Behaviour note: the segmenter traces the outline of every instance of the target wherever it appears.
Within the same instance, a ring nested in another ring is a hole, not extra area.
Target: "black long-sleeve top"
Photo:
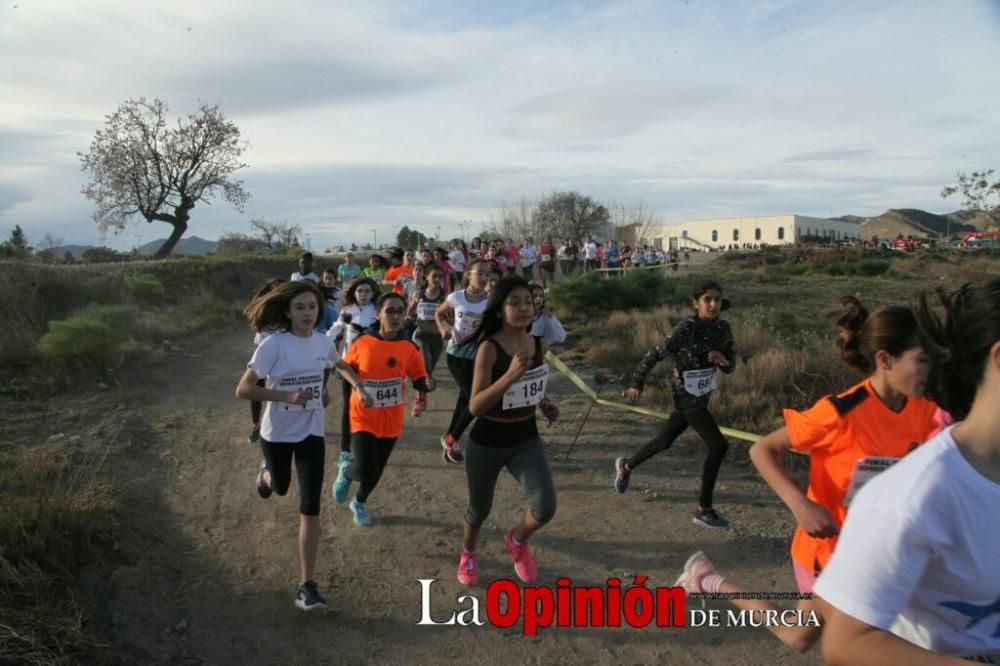
[[[646,377],[655,365],[669,355],[673,361],[672,386],[675,398],[707,404],[710,394],[699,396],[690,395],[684,386],[684,372],[718,367],[723,373],[730,374],[735,370],[736,362],[732,332],[728,322],[721,319],[699,319],[696,315],[679,322],[663,343],[654,347],[647,352],[632,375],[629,387],[640,390],[644,388]],[[728,367],[716,366],[707,359],[709,351],[718,351],[727,359]]]

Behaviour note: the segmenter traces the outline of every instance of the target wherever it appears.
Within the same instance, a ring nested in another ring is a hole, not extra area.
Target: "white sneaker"
[[[704,589],[701,586],[701,581],[706,576],[715,574],[716,571],[712,563],[702,551],[699,551],[694,554],[686,561],[683,572],[674,584],[674,587],[683,587],[688,594],[704,593]]]

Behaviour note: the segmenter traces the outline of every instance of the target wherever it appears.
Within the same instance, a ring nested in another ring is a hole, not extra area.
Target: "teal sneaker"
[[[371,519],[366,506],[366,503],[354,499],[350,504],[350,508],[353,514],[353,519],[355,524],[360,527],[371,527]]]
[[[346,475],[347,464],[338,465],[338,474],[336,479],[333,484],[332,489],[333,497],[338,504],[343,504],[347,499],[350,491],[351,481]]]
[[[349,463],[350,459],[350,452],[346,451],[340,451],[338,459],[338,466],[344,467]]]

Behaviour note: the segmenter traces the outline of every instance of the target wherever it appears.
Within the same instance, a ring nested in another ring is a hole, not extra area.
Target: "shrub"
[[[599,273],[591,272],[554,284],[550,293],[550,301],[556,308],[566,312],[586,312],[598,307],[603,311],[623,310],[653,307],[666,304],[686,304],[690,299],[690,287],[684,281],[665,277],[660,272],[651,270],[631,270],[623,278],[606,279]]]
[[[143,273],[127,278],[128,287],[131,295],[135,301],[140,303],[149,304],[162,301],[166,293],[166,291],[162,283],[158,280],[156,276],[148,273]]]
[[[91,316],[82,315],[61,321],[53,321],[49,323],[49,332],[40,340],[40,347],[43,352],[57,360],[76,366],[97,367],[105,368],[112,364],[119,340],[113,328]]]
[[[871,259],[865,259],[854,264],[855,274],[865,276],[874,276],[886,274],[889,270],[891,266],[890,262],[885,260]]]

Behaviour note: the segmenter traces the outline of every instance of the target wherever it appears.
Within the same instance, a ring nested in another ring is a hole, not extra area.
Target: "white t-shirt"
[[[475,349],[471,346],[459,347],[460,344],[474,334],[481,322],[481,318],[487,307],[488,301],[487,297],[476,303],[470,302],[466,297],[465,290],[449,293],[445,302],[454,310],[455,320],[452,331],[452,335],[448,345],[447,352],[454,356],[475,358]]]
[[[550,345],[562,344],[566,339],[566,333],[565,329],[559,320],[554,315],[548,314],[543,314],[536,317],[532,323],[529,333],[532,337],[543,337]]]
[[[855,497],[834,553],[815,585],[815,593],[846,614],[937,653],[978,658],[985,663],[1000,663],[1000,486],[980,474],[963,457],[952,436],[953,427],[943,431],[864,486]]]
[[[377,312],[374,306],[370,303],[363,306],[353,305],[345,307],[335,322],[325,334],[335,341],[343,332],[343,355],[346,355],[351,343],[361,334],[355,325],[359,326],[364,329],[372,325],[377,319]],[[351,323],[347,324],[342,320],[345,313],[351,314]]]
[[[588,242],[583,245],[584,255],[587,260],[591,260],[596,259],[597,255],[597,247],[596,243],[592,242]]]
[[[459,249],[454,249],[448,252],[448,258],[451,265],[456,272],[464,272],[465,268],[465,254]]]
[[[312,392],[314,397],[304,406],[280,402],[266,401],[261,424],[261,437],[269,442],[280,443],[298,443],[311,435],[324,436],[324,409],[321,401],[324,370],[335,365],[340,359],[333,341],[324,335],[314,331],[309,338],[301,338],[285,330],[271,335],[264,339],[256,349],[247,367],[254,370],[258,377],[267,377],[266,388],[287,391],[303,390]]]
[[[293,281],[303,280],[307,279],[312,281],[317,284],[321,283],[320,282],[320,278],[315,272],[311,272],[307,274],[303,274],[297,271],[292,274],[290,279]]]
[[[527,246],[519,249],[519,254],[521,258],[521,263],[522,267],[528,267],[533,265],[537,258],[538,252],[536,246],[532,245]]]

